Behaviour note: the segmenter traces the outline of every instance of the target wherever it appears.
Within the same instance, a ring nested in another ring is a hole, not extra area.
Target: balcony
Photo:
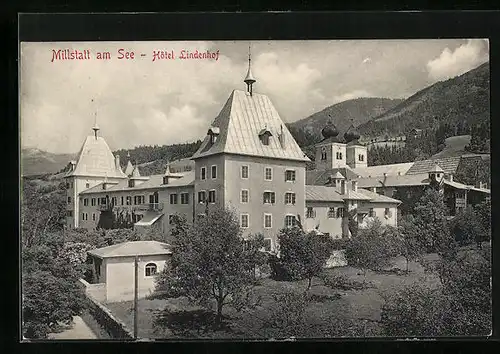
[[[136,206],[137,210],[144,211],[162,211],[163,209],[163,203],[147,203],[139,205]]]

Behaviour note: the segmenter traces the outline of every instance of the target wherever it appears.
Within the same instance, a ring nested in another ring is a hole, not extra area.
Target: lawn
[[[186,299],[151,300],[143,299],[139,301],[138,334],[140,338],[168,338],[172,339],[187,338],[274,338],[288,336],[286,330],[270,326],[269,322],[276,304],[272,297],[272,293],[283,293],[284,288],[297,293],[303,291],[307,288],[307,280],[294,282],[281,282],[264,278],[254,291],[262,297],[261,306],[240,313],[229,307],[223,309],[227,324],[223,330],[213,331],[209,325],[213,318],[213,313],[190,305]],[[381,294],[387,291],[394,291],[397,287],[423,279],[431,284],[438,284],[437,277],[432,274],[425,274],[421,265],[417,263],[410,263],[410,275],[383,274],[368,271],[365,278],[370,287],[359,290],[334,290],[324,285],[320,279],[314,278],[310,293],[316,297],[307,306],[303,323],[297,337],[311,337],[380,336],[384,334],[379,324],[381,308],[383,301]],[[132,329],[133,319],[132,302],[105,304],[109,309]],[[326,270],[331,275],[345,274],[350,280],[363,282],[363,276],[357,268],[343,267]],[[398,258],[393,261],[393,267],[405,270],[406,264],[403,258]],[[428,260],[436,260],[436,255],[427,255]]]

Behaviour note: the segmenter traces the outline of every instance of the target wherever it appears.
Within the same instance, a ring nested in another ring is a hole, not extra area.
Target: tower
[[[346,145],[338,139],[339,132],[331,118],[322,130],[323,140],[316,145],[316,155],[315,162],[317,170],[329,170],[329,169],[346,167]]]
[[[367,147],[359,143],[360,135],[354,126],[352,119],[351,124],[347,131],[344,134],[344,139],[346,143],[346,162],[348,166],[352,168],[363,167],[367,167]]]

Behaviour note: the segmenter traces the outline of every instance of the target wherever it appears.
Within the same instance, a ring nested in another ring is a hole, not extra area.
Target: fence
[[[81,278],[80,281],[81,285],[86,288],[85,294],[89,311],[92,316],[101,327],[114,339],[133,339],[134,337],[133,332],[121,321],[112,314],[108,308],[107,308],[91,295],[93,285],[102,285],[100,284],[90,284]],[[87,290],[89,285],[91,290]]]

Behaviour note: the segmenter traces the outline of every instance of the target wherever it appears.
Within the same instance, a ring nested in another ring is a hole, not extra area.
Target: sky
[[[333,104],[359,97],[406,98],[429,85],[464,73],[489,60],[489,45],[486,39],[442,39],[434,40],[257,41],[191,42],[95,42],[21,43],[20,58],[20,94],[21,148],[35,148],[54,153],[77,153],[86,136],[94,134],[91,129],[96,119],[100,129],[99,134],[105,138],[112,150],[132,148],[141,145],[159,145],[190,142],[203,138],[210,124],[222,108],[234,89],[245,90],[244,78],[247,72],[249,44],[251,48],[253,74],[257,81],[253,87],[254,92],[268,95],[285,122],[292,122],[304,118]],[[53,51],[58,49],[89,50],[90,60],[53,60]],[[217,59],[179,59],[182,50],[218,53]],[[153,61],[153,51],[173,51],[175,60],[160,59]],[[118,59],[119,48],[135,53],[134,59]],[[107,60],[96,59],[97,52],[111,52],[111,58]]]

